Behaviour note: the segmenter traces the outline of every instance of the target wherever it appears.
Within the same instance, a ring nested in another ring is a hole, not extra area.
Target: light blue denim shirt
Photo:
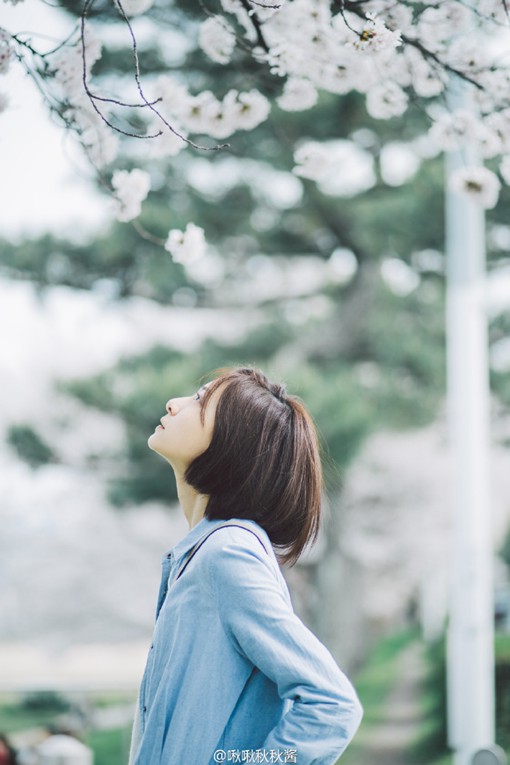
[[[211,765],[216,762],[267,762],[303,765],[333,765],[352,739],[361,721],[362,709],[354,688],[326,648],[295,614],[289,592],[267,533],[256,522],[244,519],[210,520],[204,517],[162,560],[163,567],[153,638],[140,688],[131,745],[130,765]],[[208,532],[225,523],[239,523],[245,527],[229,525],[212,533],[190,559],[192,549]],[[185,560],[190,560],[180,576],[175,579]]]

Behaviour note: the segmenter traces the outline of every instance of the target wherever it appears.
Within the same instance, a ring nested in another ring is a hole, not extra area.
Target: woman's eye
[[[194,396],[195,401],[200,399],[200,395],[198,391]]]

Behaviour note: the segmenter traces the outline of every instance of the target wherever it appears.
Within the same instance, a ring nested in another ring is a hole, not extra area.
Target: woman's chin
[[[150,449],[165,459],[168,459],[165,448],[165,445],[160,442],[158,445],[158,432],[156,431],[150,435],[147,441],[147,444]]]
[[[150,448],[155,451],[158,451],[156,447],[157,437],[157,433],[155,432],[149,436],[147,443],[149,447]]]

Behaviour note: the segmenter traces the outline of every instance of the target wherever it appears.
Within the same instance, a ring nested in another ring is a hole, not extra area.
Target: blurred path
[[[420,707],[421,684],[426,672],[422,643],[414,642],[403,651],[398,661],[394,686],[387,699],[381,714],[380,722],[367,732],[363,739],[363,744],[356,759],[356,764],[371,765],[414,765],[406,754],[406,750],[414,742],[423,718],[423,714]]]

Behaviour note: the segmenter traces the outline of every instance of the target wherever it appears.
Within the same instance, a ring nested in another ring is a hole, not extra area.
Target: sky
[[[111,218],[108,208],[108,201],[94,190],[93,184],[86,177],[86,170],[78,149],[66,132],[52,121],[35,86],[17,62],[12,62],[7,74],[0,79],[0,91],[8,96],[10,103],[8,109],[0,114],[0,164],[3,189],[0,217],[0,235],[15,239],[22,233],[33,235],[49,230],[72,234],[76,238],[84,236]],[[62,13],[39,0],[26,0],[15,6],[2,2],[2,25],[13,33],[33,31],[60,39],[71,30],[70,22]],[[33,35],[33,43],[37,47],[47,44],[43,38]]]

